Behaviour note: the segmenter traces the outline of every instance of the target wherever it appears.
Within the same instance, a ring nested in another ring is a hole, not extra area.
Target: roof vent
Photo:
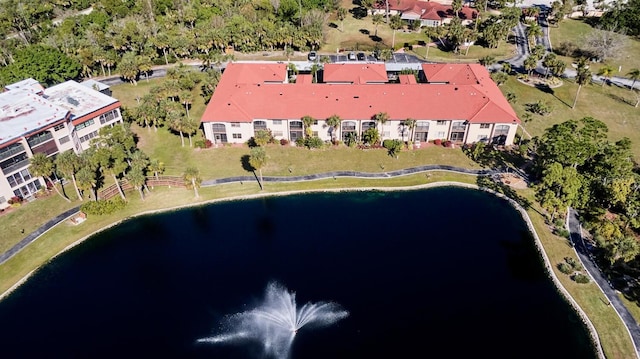
[[[454,90],[457,91],[458,89],[458,87],[455,87]]]
[[[357,96],[353,96],[354,99],[359,99],[359,96],[355,95]]]

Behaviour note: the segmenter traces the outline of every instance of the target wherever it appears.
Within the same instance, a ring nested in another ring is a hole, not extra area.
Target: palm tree
[[[508,74],[510,74],[512,70],[512,67],[510,63],[508,62],[503,62],[502,65],[502,71]]]
[[[392,48],[395,48],[395,36],[396,30],[402,29],[403,25],[404,25],[400,15],[397,14],[393,16],[392,15],[389,25],[393,31],[392,42]]]
[[[122,199],[127,200],[120,185],[118,178],[127,169],[128,165],[125,152],[122,146],[115,146],[111,147],[99,147],[93,154],[92,159],[102,173],[110,174]]]
[[[599,70],[597,74],[603,77],[602,83],[602,87],[604,87],[604,84],[609,81],[609,80],[612,76],[615,70],[614,69],[611,65],[606,64],[602,67]]]
[[[195,198],[199,198],[199,194],[197,188],[199,188],[203,178],[200,177],[200,172],[198,168],[194,167],[188,167],[183,174],[183,178],[185,182],[186,188],[194,190]]]
[[[404,121],[404,125],[409,129],[410,133],[409,137],[408,142],[412,142],[414,137],[414,131],[416,127],[417,123],[417,120],[409,118],[408,118]]]
[[[462,8],[462,0],[453,0],[451,3],[452,10],[454,11],[456,17],[458,17],[459,13],[459,12]]]
[[[590,82],[592,76],[586,64],[586,59],[584,60],[581,59],[578,63],[577,73],[576,78],[576,82],[578,85],[578,87],[572,108],[573,110],[575,107],[577,102],[578,96],[582,86]]]
[[[255,147],[250,150],[249,163],[254,169],[259,171],[259,185],[261,190],[263,190],[263,186],[262,169],[267,163],[267,159],[266,152],[263,147]]]
[[[80,159],[73,151],[67,151],[58,155],[55,160],[55,165],[62,174],[67,177],[71,178],[78,197],[82,202],[83,198],[78,187],[75,175],[82,166]]]
[[[314,123],[315,121],[313,117],[306,115],[301,118],[304,127],[305,137],[311,137],[312,131],[311,127]]]
[[[341,32],[345,31],[344,30],[344,21],[346,17],[347,12],[346,8],[340,7],[337,10],[337,16],[341,23]]]
[[[496,62],[496,58],[490,55],[487,55],[479,59],[479,63],[484,66],[488,68]]]
[[[332,136],[332,140],[335,142],[338,137],[337,135],[340,128],[341,123],[342,119],[336,114],[334,114],[326,120],[327,126],[331,126],[332,130],[331,134]]]
[[[55,184],[51,179],[50,175],[54,172],[54,164],[52,159],[48,157],[43,153],[35,153],[30,159],[30,166],[29,170],[32,175],[38,177],[44,177],[48,182],[52,184],[55,191],[64,199],[68,202],[72,202],[60,192]]]
[[[636,82],[638,80],[640,80],[640,69],[636,68],[632,68],[627,74],[633,82],[632,83],[630,87],[630,90],[633,90]]]
[[[524,67],[528,74],[531,75],[531,74],[536,67],[537,65],[537,61],[535,57],[530,56],[526,58],[524,62]]]
[[[543,31],[541,26],[537,23],[532,23],[527,30],[528,39],[531,40],[532,38],[534,43],[535,43],[535,39],[543,35]]]
[[[374,115],[374,121],[380,124],[380,142],[382,142],[384,133],[383,128],[384,130],[384,125],[389,119],[389,115],[385,112],[380,112]]]
[[[155,179],[158,180],[159,178],[159,174],[164,172],[165,167],[164,163],[156,159],[152,159],[154,160],[150,160],[148,168],[152,173],[153,171]]]
[[[545,77],[548,77],[548,74],[557,59],[556,54],[552,52],[548,52],[544,57],[542,63],[546,70],[545,75]]]
[[[93,194],[96,201],[98,200],[97,195],[97,188],[98,178],[96,169],[92,166],[87,164],[78,170],[76,177],[77,182],[78,186],[82,191],[89,190]]]
[[[374,24],[375,28],[374,36],[377,37],[378,26],[383,22],[383,16],[380,14],[374,14],[372,17],[372,23]]]
[[[146,185],[146,176],[141,168],[133,168],[126,174],[125,178],[131,183],[133,187],[137,189],[141,198],[144,202],[144,194],[143,189]]]

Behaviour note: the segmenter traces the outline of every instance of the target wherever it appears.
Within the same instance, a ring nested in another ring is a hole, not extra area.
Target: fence
[[[158,179],[154,176],[148,176],[146,179],[146,186],[151,187],[160,186],[186,188],[183,177],[178,176],[158,176]],[[106,200],[118,195],[119,191],[115,183],[109,186],[102,189],[98,192],[99,198],[103,200]],[[119,184],[123,191],[130,191],[135,189],[131,183],[125,179],[119,180]]]

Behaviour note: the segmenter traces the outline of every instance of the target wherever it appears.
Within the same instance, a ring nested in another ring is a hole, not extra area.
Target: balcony
[[[429,126],[416,126],[415,131],[418,132],[428,132],[429,130]]]
[[[356,130],[356,126],[354,125],[352,126],[342,126],[342,131],[348,132],[350,131],[354,131]]]
[[[33,148],[34,147],[53,138],[53,136],[50,131],[46,131],[34,136],[27,139],[29,146]]]
[[[14,163],[14,164],[4,168],[1,168],[5,175],[14,172],[23,168],[29,166],[30,162],[28,158],[21,161]]]
[[[15,155],[25,151],[24,147],[23,147],[21,143],[17,145],[2,151],[0,151],[0,161],[11,157]]]
[[[452,126],[451,131],[452,132],[465,132],[466,130],[466,126],[462,125],[464,126]]]

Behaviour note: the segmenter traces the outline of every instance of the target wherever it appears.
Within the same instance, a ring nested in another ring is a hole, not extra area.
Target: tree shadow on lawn
[[[518,203],[521,206],[526,209],[532,209],[542,215],[542,214],[532,207],[530,201],[524,197],[519,195],[514,189],[507,185],[501,182],[499,182],[488,176],[478,176],[476,182],[477,186],[483,189],[489,189],[502,194]]]
[[[258,183],[259,183],[259,180],[256,173],[256,169],[250,164],[250,155],[243,155],[240,160],[243,169],[248,172],[251,172]]]

